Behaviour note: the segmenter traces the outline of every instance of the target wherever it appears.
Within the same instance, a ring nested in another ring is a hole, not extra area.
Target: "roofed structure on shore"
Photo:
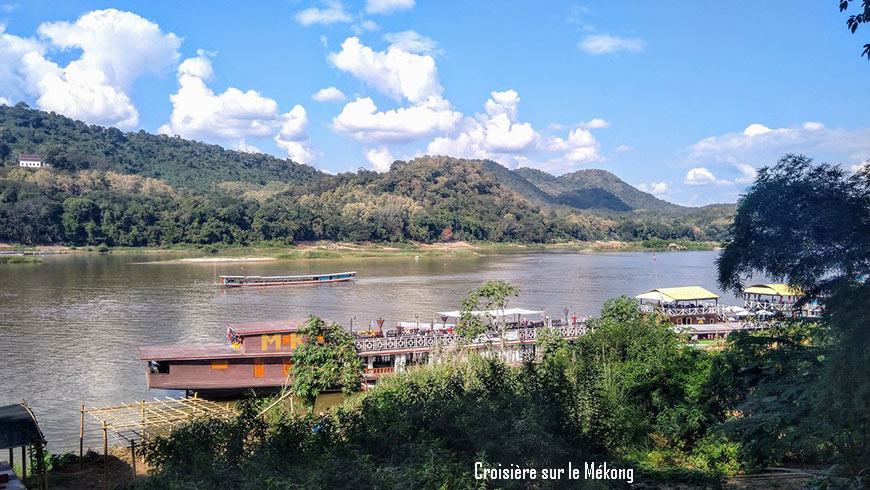
[[[45,444],[44,437],[32,412],[24,404],[13,404],[11,405],[0,406],[0,450],[5,449],[31,445],[35,441],[40,441]]]
[[[715,300],[718,302],[719,295],[699,286],[685,286],[683,287],[657,288],[637,295],[635,299],[642,300],[655,301],[661,303],[689,302],[707,300]]]
[[[797,290],[791,287],[787,284],[777,283],[772,284],[758,284],[750,286],[744,289],[744,294],[753,294],[767,296],[801,296],[802,294]]]

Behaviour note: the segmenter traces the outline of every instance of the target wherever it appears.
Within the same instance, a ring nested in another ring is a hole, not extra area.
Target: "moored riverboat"
[[[305,285],[321,284],[348,281],[356,277],[357,271],[347,271],[349,272],[309,275],[279,276],[229,275],[223,275],[219,276],[218,284],[223,287],[247,287],[270,286]]]
[[[147,362],[147,380],[149,388],[227,393],[249,389],[275,390],[286,384],[292,362],[292,352],[304,341],[297,332],[307,319],[288,320],[227,325],[228,344],[201,344],[145,346],[139,348],[140,359]],[[382,376],[403,371],[410,366],[434,361],[433,352],[459,345],[462,341],[445,319],[441,325],[427,325],[423,328],[411,328],[408,322],[399,322],[396,327],[383,329],[381,324],[376,335],[355,333],[355,347],[363,361],[362,376],[365,384],[370,385]],[[518,321],[503,332],[489,331],[462,347],[470,349],[479,349],[502,344],[506,349],[499,353],[509,362],[520,362],[529,355],[534,356],[538,333],[541,329],[554,328],[567,340],[575,339],[586,332],[583,322],[547,324],[546,314],[533,310],[521,310],[529,314],[540,313],[543,319],[525,322],[513,309],[471,313],[492,318],[514,316]]]

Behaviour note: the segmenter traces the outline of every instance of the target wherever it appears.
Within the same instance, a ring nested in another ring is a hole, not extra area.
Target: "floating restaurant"
[[[725,309],[718,304],[719,295],[699,286],[658,288],[639,294],[635,297],[639,302],[642,311],[647,313],[658,312],[664,314],[676,325],[705,324],[715,323],[726,319]]]
[[[292,353],[303,341],[297,331],[308,319],[287,320],[227,325],[228,343],[149,346],[139,347],[140,359],[147,362],[147,380],[149,388],[221,393],[253,388],[276,389],[285,385],[292,362]],[[381,376],[403,371],[409,366],[434,362],[434,351],[460,345],[461,339],[451,328],[461,312],[441,312],[442,324],[431,323],[422,327],[418,322],[399,322],[395,328],[383,329],[383,320],[379,320],[379,335],[356,334],[356,348],[364,363],[363,375],[366,383],[373,383]],[[543,329],[554,328],[566,339],[575,339],[585,333],[585,324],[574,317],[569,321],[551,321],[543,310],[510,309],[469,312],[476,316],[501,319],[506,328],[503,333],[491,329],[464,347],[470,349],[480,349],[495,345],[510,347],[501,353],[507,362],[518,362],[528,355],[534,356],[538,333]]]
[[[772,315],[780,314],[789,317],[805,317],[820,318],[825,307],[816,301],[806,303],[801,308],[797,308],[797,304],[803,297],[802,293],[786,284],[775,283],[773,284],[758,284],[750,286],[744,289],[744,308],[755,311],[765,311]]]

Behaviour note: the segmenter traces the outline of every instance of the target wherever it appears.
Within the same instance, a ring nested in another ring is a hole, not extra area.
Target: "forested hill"
[[[607,209],[617,211],[639,211],[673,213],[689,212],[693,209],[670,203],[645,192],[641,191],[625,182],[612,173],[605,170],[595,169],[586,169],[562,175],[557,177],[536,169],[528,168],[517,168],[514,172],[545,193],[556,203],[582,209]]]
[[[734,206],[680,208],[637,190],[605,171],[569,174],[558,178],[536,171],[507,169],[493,162],[429,156],[393,164],[389,172],[381,173],[365,170],[331,176],[308,166],[266,155],[228,151],[218,146],[140,132],[130,133],[90,125],[22,106],[0,108],[0,159],[7,165],[0,170],[0,242],[31,244],[106,244],[110,246],[161,246],[181,243],[250,245],[265,242],[289,243],[314,240],[373,241],[383,242],[412,240],[426,242],[454,239],[535,242],[574,240],[723,240]],[[55,166],[50,169],[26,169],[15,166],[18,153],[39,153]]]
[[[90,125],[57,114],[29,109],[24,103],[13,107],[0,104],[0,163],[13,165],[19,153],[40,154],[57,169],[72,171],[90,169],[140,175],[164,180],[172,186],[209,190],[216,183],[224,181],[239,181],[261,183],[271,181],[308,182],[322,174],[312,167],[261,153],[254,154],[224,149],[219,146],[162,135],[149,134],[144,131],[125,133],[117,129]]]

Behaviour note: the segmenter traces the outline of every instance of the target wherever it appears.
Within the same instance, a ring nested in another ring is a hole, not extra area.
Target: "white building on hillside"
[[[45,163],[42,157],[38,155],[30,154],[19,154],[19,166],[22,167],[37,168],[50,167],[50,164]]]

